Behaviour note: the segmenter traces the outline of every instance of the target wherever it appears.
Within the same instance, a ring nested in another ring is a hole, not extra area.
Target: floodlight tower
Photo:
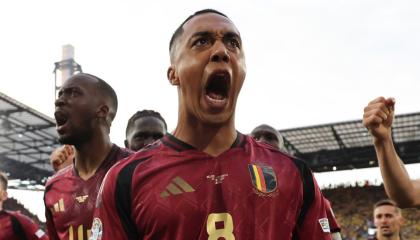
[[[74,57],[74,48],[72,45],[68,44],[69,45],[64,45],[62,48],[62,60],[54,63],[55,67],[53,72],[55,76],[55,82],[54,93],[55,99],[56,101],[57,97],[58,91],[63,83],[69,78],[75,74],[83,72],[82,71],[81,65],[75,62]],[[58,82],[59,77],[60,78],[62,79]]]

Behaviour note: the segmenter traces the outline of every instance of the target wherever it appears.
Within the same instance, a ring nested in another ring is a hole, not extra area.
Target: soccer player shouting
[[[179,104],[178,122],[173,134],[167,134],[163,138],[116,165],[108,173],[98,198],[92,229],[91,239],[146,239],[190,240],[203,239],[217,240],[248,239],[258,240],[277,239],[331,239],[322,196],[308,167],[302,162],[294,159],[265,144],[258,143],[250,137],[236,131],[234,117],[237,98],[246,75],[245,57],[240,33],[231,20],[222,13],[212,10],[202,10],[187,18],[175,32],[170,42],[170,54],[171,64],[167,73],[170,83],[177,87]]]
[[[110,128],[117,111],[117,96],[114,90],[103,80],[95,76],[87,74],[77,74],[66,81],[60,89],[58,98],[55,103],[55,116],[60,143],[73,145],[75,150],[74,163],[56,173],[46,184],[44,200],[46,208],[47,227],[50,239],[85,240],[89,238],[93,212],[98,191],[102,181],[109,168],[119,160],[132,153],[111,143],[109,136]]]

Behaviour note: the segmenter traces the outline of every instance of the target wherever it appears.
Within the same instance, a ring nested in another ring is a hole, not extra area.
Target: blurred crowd
[[[374,203],[387,197],[383,186],[372,186],[354,187],[350,186],[348,187],[340,187],[332,189],[324,189],[323,192],[326,197],[330,200],[336,217],[341,226],[341,233],[344,240],[365,240],[371,237],[368,232],[369,228],[373,228],[373,217],[372,213]],[[404,240],[416,240],[420,239],[420,210],[415,208],[411,209],[405,209],[402,211],[405,222],[402,228],[402,236]]]

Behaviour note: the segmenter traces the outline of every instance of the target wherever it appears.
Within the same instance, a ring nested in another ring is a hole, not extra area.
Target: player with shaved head
[[[74,163],[58,172],[46,183],[44,200],[46,208],[46,214],[48,233],[51,239],[86,240],[90,235],[90,231],[94,206],[100,185],[108,169],[120,159],[128,156],[131,152],[120,148],[111,142],[109,136],[111,124],[116,114],[118,105],[117,96],[112,87],[103,80],[90,74],[77,74],[68,79],[62,86],[58,94],[58,98],[55,103],[55,117],[60,143],[73,145],[75,150],[74,157]]]

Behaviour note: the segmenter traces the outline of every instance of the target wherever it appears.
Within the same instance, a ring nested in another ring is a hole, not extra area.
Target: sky
[[[49,116],[53,117],[54,85],[54,62],[61,60],[61,46],[71,43],[75,48],[75,60],[82,65],[83,71],[97,75],[111,84],[117,92],[119,99],[119,109],[111,131],[111,140],[123,146],[125,128],[128,118],[138,110],[153,109],[160,112],[166,120],[170,131],[175,128],[177,120],[177,90],[167,81],[166,72],[169,65],[168,42],[173,32],[188,15],[203,8],[214,8],[227,14],[237,26],[243,39],[247,65],[247,76],[238,101],[236,116],[236,126],[239,131],[247,133],[263,122],[282,129],[361,119],[364,106],[378,96],[394,96],[397,101],[396,110],[397,114],[419,111],[420,90],[420,3],[416,1],[353,0],[349,1],[330,0],[220,1],[186,0],[168,1],[156,0],[145,3],[141,1],[77,0],[72,1],[50,0],[32,1],[28,0],[0,1],[0,91]]]

